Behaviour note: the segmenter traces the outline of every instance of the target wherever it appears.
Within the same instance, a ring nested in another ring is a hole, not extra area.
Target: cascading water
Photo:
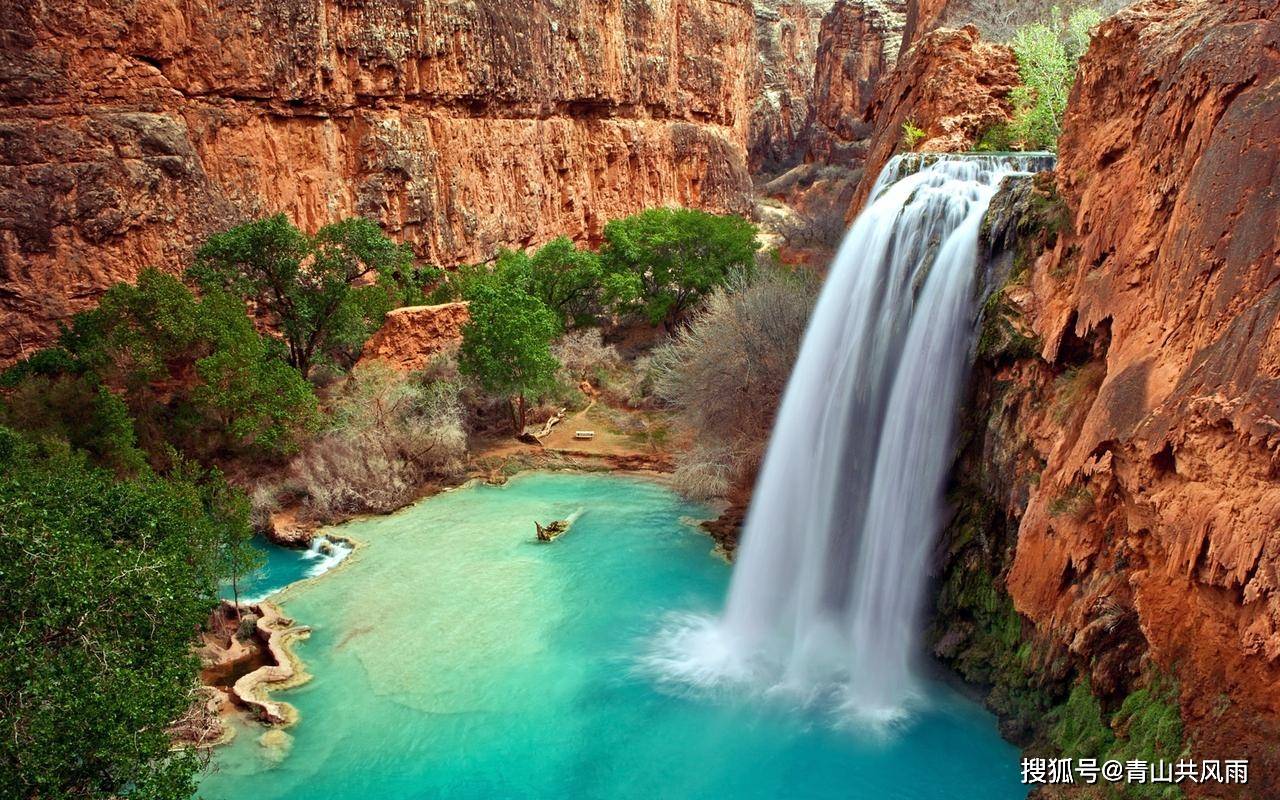
[[[724,614],[720,619],[683,620],[663,636],[653,662],[668,677],[695,684],[740,681],[797,691],[806,697],[838,695],[844,707],[861,717],[883,719],[898,716],[916,690],[911,670],[927,576],[927,559],[943,517],[942,491],[952,459],[958,400],[975,338],[977,309],[976,247],[982,218],[1004,175],[1047,167],[1051,156],[1031,155],[898,156],[882,170],[867,206],[843,241],[814,312],[786,391],[750,507]]]

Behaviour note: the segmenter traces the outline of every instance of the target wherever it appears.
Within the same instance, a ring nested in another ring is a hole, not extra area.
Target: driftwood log
[[[569,529],[570,525],[569,521],[565,520],[556,520],[544,527],[539,522],[535,521],[536,534],[538,541],[545,542],[551,542]]]
[[[536,431],[531,431],[527,428],[518,435],[517,439],[523,442],[531,444],[541,444],[541,439],[549,434],[554,426],[564,420],[567,409],[562,408],[554,414]]]

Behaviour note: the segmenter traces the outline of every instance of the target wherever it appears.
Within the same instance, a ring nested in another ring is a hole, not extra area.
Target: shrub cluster
[[[653,364],[657,394],[673,406],[682,422],[698,435],[693,451],[680,455],[675,480],[691,496],[704,498],[726,494],[732,486],[751,480],[758,467],[817,294],[818,286],[808,275],[771,268],[750,277],[739,277],[715,292],[671,343],[656,350]]]
[[[304,511],[318,522],[331,523],[359,513],[387,513],[412,501],[424,482],[433,476],[455,475],[462,471],[466,450],[466,435],[459,383],[406,374],[375,361],[356,367],[333,402],[330,426],[308,443],[290,465],[282,489],[301,500]],[[274,493],[263,493],[254,499],[257,508],[269,507],[275,503]]]
[[[750,273],[758,247],[755,228],[744,219],[692,210],[659,208],[607,223],[601,252],[578,249],[566,238],[557,239],[529,254],[503,250],[491,270],[472,266],[449,276],[433,294],[433,300],[460,298],[470,301],[471,320],[464,327],[458,362],[461,373],[475,380],[489,394],[510,399],[512,428],[517,432],[524,429],[531,403],[565,388],[557,379],[560,365],[552,351],[552,342],[565,331],[594,325],[609,317],[637,317],[671,330],[688,312],[737,273]]]

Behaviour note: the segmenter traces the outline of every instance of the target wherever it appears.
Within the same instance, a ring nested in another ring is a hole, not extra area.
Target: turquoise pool
[[[298,651],[316,678],[304,686],[276,695],[298,707],[302,722],[288,732],[293,740],[261,745],[259,728],[243,727],[233,744],[219,750],[199,792],[207,800],[471,798],[619,798],[865,798],[877,800],[1010,799],[1023,797],[1016,749],[999,739],[994,719],[978,706],[939,685],[914,719],[890,736],[874,736],[832,721],[827,714],[745,696],[698,697],[666,691],[638,665],[666,614],[719,609],[730,571],[687,520],[705,513],[656,483],[631,477],[574,473],[527,473],[500,487],[474,486],[428,499],[395,515],[351,523],[337,531],[367,543],[344,568],[281,594],[286,611],[315,630]],[[535,543],[533,522],[567,517],[581,513],[570,532],[552,544]]]

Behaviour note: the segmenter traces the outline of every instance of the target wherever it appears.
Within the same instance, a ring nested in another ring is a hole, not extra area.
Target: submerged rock
[[[258,743],[262,749],[262,754],[265,759],[276,764],[280,763],[287,757],[293,746],[293,737],[283,729],[277,728],[272,728],[261,735],[258,739]]]

